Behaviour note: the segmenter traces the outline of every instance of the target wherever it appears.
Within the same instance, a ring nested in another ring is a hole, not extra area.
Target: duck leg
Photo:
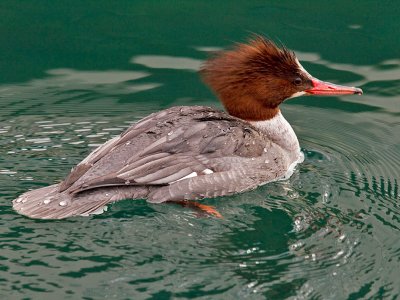
[[[213,216],[217,218],[223,218],[223,217],[213,206],[202,204],[198,202],[189,200],[174,200],[170,201],[167,201],[167,203],[171,203],[180,205],[183,207],[188,207],[194,210],[196,210],[209,215]]]

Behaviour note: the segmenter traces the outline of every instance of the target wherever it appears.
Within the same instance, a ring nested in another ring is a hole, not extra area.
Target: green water
[[[0,2],[0,215],[0,296],[4,299],[192,299],[395,299],[400,297],[400,208],[399,204],[400,150],[400,40],[398,36],[400,6],[393,1],[10,1]],[[363,87],[363,97],[303,97],[288,101],[281,109],[297,133],[306,158],[289,180],[270,184],[248,193],[204,201],[217,207],[224,219],[198,218],[193,211],[174,205],[152,205],[140,200],[115,203],[104,215],[60,221],[41,221],[28,219],[12,211],[11,200],[24,191],[57,182],[91,150],[147,114],[175,105],[221,105],[199,80],[196,70],[210,49],[221,49],[236,41],[244,41],[253,31],[281,41],[294,50],[309,72],[323,80]]]

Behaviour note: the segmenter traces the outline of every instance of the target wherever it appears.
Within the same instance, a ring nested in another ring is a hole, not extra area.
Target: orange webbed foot
[[[173,203],[178,204],[184,207],[187,207],[198,210],[203,213],[213,216],[217,218],[223,218],[223,216],[216,210],[214,206],[207,205],[199,203],[195,201],[183,200],[179,200],[181,201],[168,201],[168,203]]]

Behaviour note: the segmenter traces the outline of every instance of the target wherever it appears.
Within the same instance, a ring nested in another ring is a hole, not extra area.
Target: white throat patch
[[[282,148],[291,152],[299,152],[300,146],[296,134],[291,126],[279,111],[272,119],[261,121],[255,121],[249,122],[254,126],[259,129],[271,140],[275,143],[282,147]]]
[[[290,96],[288,99],[298,97],[306,94],[307,93],[303,91],[301,92],[297,92]]]

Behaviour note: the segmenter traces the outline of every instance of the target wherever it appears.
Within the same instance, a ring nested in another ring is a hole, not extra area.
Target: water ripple
[[[396,97],[399,60],[385,61],[375,66],[357,66],[333,63],[311,53],[299,53],[312,65],[336,72],[344,71],[354,84],[363,84],[368,93],[361,99],[377,110],[334,110],[316,97],[314,108],[293,100],[292,105],[285,105],[282,110],[297,132],[306,158],[289,180],[269,184],[250,192],[229,197],[205,200],[223,213],[224,219],[200,218],[192,211],[173,205],[151,205],[142,200],[117,202],[103,215],[52,222],[26,219],[12,211],[10,201],[22,192],[58,181],[91,150],[125,129],[129,124],[160,108],[160,102],[139,101],[122,103],[117,100],[127,94],[152,90],[162,84],[150,80],[156,66],[184,72],[197,70],[201,61],[193,58],[146,55],[133,57],[131,62],[151,70],[141,71],[49,69],[45,77],[20,84],[2,85],[3,120],[0,125],[0,142],[3,152],[0,158],[1,199],[0,244],[0,288],[18,298],[29,296],[40,298],[46,293],[58,298],[109,297],[127,298],[166,297],[214,297],[263,299],[268,298],[306,299],[311,298],[331,299],[388,297],[399,294],[397,279],[400,253],[398,241],[400,227],[399,160],[398,104],[391,98]],[[177,103],[189,104],[200,99],[182,97],[173,100]],[[357,107],[359,98],[349,98]]]

